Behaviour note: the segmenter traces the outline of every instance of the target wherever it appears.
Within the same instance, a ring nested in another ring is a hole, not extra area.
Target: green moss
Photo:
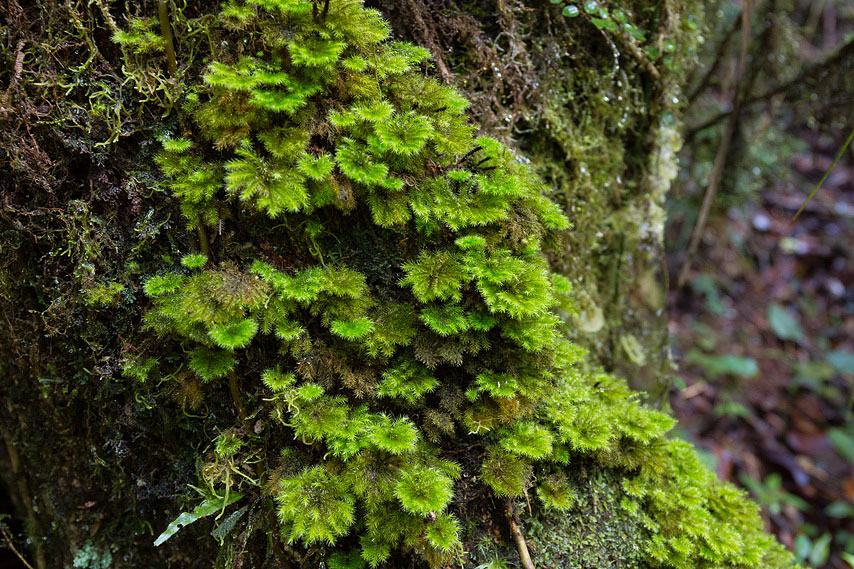
[[[514,150],[490,137],[474,138],[463,95],[424,74],[427,49],[389,40],[389,25],[359,0],[333,0],[328,9],[307,0],[231,1],[209,17],[206,32],[218,40],[206,70],[182,61],[184,84],[158,90],[163,77],[136,64],[127,72],[168,111],[181,90],[185,99],[174,136],[161,136],[159,187],[169,189],[194,233],[175,229],[162,261],[147,260],[142,286],[149,303],[143,327],[158,339],[129,347],[123,359],[126,376],[151,388],[133,393],[146,409],[167,412],[166,393],[196,409],[203,401],[216,407],[195,431],[217,432],[197,474],[218,497],[240,489],[253,510],[246,519],[297,556],[328,555],[339,561],[354,551],[369,565],[416,563],[437,566],[464,561],[468,544],[460,521],[495,498],[540,496],[545,521],[559,528],[553,540],[531,519],[525,528],[543,565],[785,567],[791,563],[761,531],[755,509],[696,465],[692,453],[664,438],[673,420],[641,404],[624,382],[590,364],[564,321],[587,309],[575,278],[589,270],[591,284],[624,277],[623,253],[595,261],[603,225],[629,249],[647,189],[620,186],[619,177],[631,169],[622,137],[632,136],[622,108],[604,99],[621,75],[615,70],[608,85],[596,71],[554,74],[554,88],[542,113],[553,138],[530,149],[551,189]],[[568,242],[581,266],[557,266],[548,251]],[[611,306],[606,289],[589,286],[590,306]],[[649,185],[658,200],[670,176],[665,169]],[[625,85],[624,104],[640,103],[641,87]],[[619,325],[606,313],[600,328],[608,333]],[[235,552],[251,532],[248,528],[232,543]],[[664,153],[672,137],[655,138]],[[598,516],[589,532],[582,524],[589,516]],[[188,468],[186,484],[198,483]],[[580,475],[578,463],[592,465]]]
[[[262,35],[256,59],[211,64],[206,80],[211,90],[197,117],[202,134],[226,154],[205,150],[205,143],[166,145],[158,160],[184,204],[189,223],[202,227],[229,221],[196,211],[222,212],[224,199],[238,198],[246,215],[263,214],[272,224],[298,222],[310,238],[298,269],[279,268],[267,260],[253,262],[250,273],[234,264],[200,269],[188,278],[177,272],[152,278],[145,286],[155,299],[147,323],[160,335],[252,354],[253,364],[293,370],[284,382],[265,377],[267,410],[298,443],[278,443],[287,456],[299,449],[303,460],[264,489],[276,499],[283,534],[308,546],[320,540],[332,545],[351,533],[361,537],[363,558],[372,565],[411,550],[433,565],[449,562],[462,545],[450,520],[433,527],[451,500],[461,466],[440,457],[444,449],[457,448],[459,441],[442,436],[428,417],[444,414],[445,432],[462,431],[471,448],[488,448],[468,458],[468,470],[496,497],[525,495],[534,488],[550,509],[582,508],[590,498],[598,515],[601,480],[585,479],[583,492],[563,478],[567,461],[584,457],[611,469],[625,468],[627,497],[604,497],[606,515],[592,533],[573,526],[565,532],[578,543],[568,551],[583,565],[603,562],[631,536],[634,546],[620,553],[626,563],[676,567],[700,563],[757,566],[770,544],[755,527],[755,511],[729,521],[715,508],[718,495],[705,471],[683,468],[689,459],[662,438],[674,421],[641,405],[622,381],[580,364],[580,350],[567,339],[556,309],[574,306],[568,280],[552,276],[542,245],[570,226],[529,167],[498,141],[483,136],[473,141],[457,95],[416,71],[425,51],[404,44],[384,42],[385,25],[356,1],[332,4],[326,17],[319,19],[306,2],[267,3],[288,15],[258,11],[252,18],[284,27],[293,39],[283,45],[278,34]],[[604,197],[624,167],[622,151],[605,130],[582,132],[555,114],[556,139],[564,152],[598,160],[597,170],[577,169]],[[330,228],[350,226],[392,247],[394,280],[382,279],[346,263],[364,248],[357,240],[338,241],[334,250],[323,237]],[[224,171],[225,195],[203,188],[189,192],[196,172]],[[438,387],[464,389],[467,397],[452,406],[429,395]],[[613,106],[583,106],[600,129],[616,116]],[[734,526],[758,545],[747,552],[727,542]],[[665,164],[650,185],[657,203],[671,176]],[[587,209],[591,217],[614,208],[605,198]],[[330,188],[347,188],[346,205],[328,198]],[[395,398],[420,405],[417,413],[394,406]],[[371,494],[357,481],[367,475],[378,482]],[[651,490],[657,483],[674,485],[665,498]],[[613,222],[629,232],[625,210],[619,210]],[[212,377],[223,374],[209,365],[204,373]],[[272,351],[270,341],[276,337],[285,344]],[[323,259],[332,255],[341,260],[328,266]],[[649,232],[660,238],[660,220]],[[283,146],[272,133],[287,133]],[[557,94],[579,90],[572,83]],[[225,485],[245,483],[227,476]]]
[[[622,473],[586,466],[573,469],[568,485],[575,497],[570,508],[564,511],[545,511],[537,506],[535,515],[523,519],[523,530],[528,539],[532,558],[536,566],[543,569],[559,569],[569,567],[581,569],[597,569],[605,567],[619,567],[627,569],[644,569],[651,566],[646,559],[645,546],[649,537],[649,531],[643,526],[638,518],[620,505],[627,495],[620,487]],[[518,505],[521,512],[528,506],[523,503]]]

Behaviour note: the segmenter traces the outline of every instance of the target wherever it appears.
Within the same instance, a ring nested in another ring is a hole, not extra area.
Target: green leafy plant
[[[782,486],[782,479],[779,473],[771,473],[761,482],[743,474],[739,476],[739,480],[746,486],[757,499],[759,503],[765,506],[771,514],[777,515],[782,511],[782,507],[786,505],[790,505],[802,511],[808,510],[808,505],[804,500],[797,496],[786,491]]]
[[[174,535],[181,529],[197,521],[202,518],[221,512],[225,508],[241,499],[243,496],[237,493],[233,493],[227,498],[209,497],[202,502],[196,505],[192,511],[188,512],[183,512],[174,520],[170,523],[165,531],[157,537],[154,543],[155,546],[160,546]]]

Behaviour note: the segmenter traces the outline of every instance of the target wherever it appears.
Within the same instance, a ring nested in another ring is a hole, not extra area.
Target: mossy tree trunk
[[[338,389],[348,401],[368,401],[376,390],[397,394],[387,373],[351,364],[367,356],[335,346],[364,338],[363,350],[394,351],[403,341],[378,336],[388,298],[361,302],[361,290],[395,291],[406,283],[424,303],[468,293],[425,285],[419,295],[415,254],[445,229],[415,223],[390,233],[402,212],[376,204],[368,216],[358,212],[372,185],[400,192],[392,178],[371,179],[379,164],[355,163],[373,147],[388,145],[397,169],[406,188],[446,176],[462,183],[466,168],[483,183],[520,179],[519,199],[504,207],[500,231],[484,220],[446,223],[484,228],[518,247],[513,266],[532,273],[541,257],[572,289],[567,305],[549,312],[561,317],[560,342],[590,350],[578,375],[625,406],[630,398],[604,369],[651,393],[649,405],[659,405],[669,385],[661,248],[664,196],[675,173],[680,89],[697,40],[698,5],[666,0],[598,5],[515,0],[369,1],[391,25],[394,37],[430,49],[435,64],[425,65],[416,49],[366,37],[382,27],[359,3],[345,0],[244,2],[217,3],[8,1],[3,8],[0,134],[5,154],[0,182],[0,310],[2,480],[31,541],[27,554],[38,569],[53,567],[361,566],[341,553],[359,550],[358,534],[372,531],[344,518],[367,515],[369,500],[330,481],[348,462],[298,471],[304,453],[275,446],[294,429],[305,444],[314,440],[288,412]],[[476,438],[461,390],[439,389],[435,408],[389,407],[410,422],[390,424],[379,446],[396,465],[401,425],[417,424],[440,452],[418,447],[418,471],[394,465],[402,528],[423,513],[424,535],[402,537],[402,551],[378,552],[360,542],[368,561],[392,556],[390,564],[519,563],[520,535],[537,567],[670,566],[701,553],[677,550],[699,538],[662,513],[673,513],[643,490],[645,463],[694,464],[658,435],[605,435],[602,442],[556,442],[505,434],[499,444],[525,446],[517,455],[571,460],[566,471],[507,458],[520,469],[520,489],[487,480],[484,454],[494,464],[508,457]],[[314,292],[312,318],[322,312],[327,344],[306,344],[292,321],[272,323],[298,373],[320,377],[291,394],[289,373],[267,369],[263,389],[254,387],[275,350],[269,340],[239,353],[270,315],[222,324],[214,314],[204,338],[169,305],[216,284],[218,308],[241,316],[268,308],[271,290],[298,295],[314,286],[310,266],[353,289]],[[288,142],[281,130],[264,161],[239,144],[273,116],[257,110],[265,104],[287,106],[307,127],[299,180],[327,202],[288,202],[287,208],[327,207],[331,215],[287,214],[255,184]],[[364,58],[369,49],[409,82],[444,100],[426,111],[400,84],[386,83],[396,111],[450,150],[420,157],[424,142],[380,127],[359,146],[359,126],[345,116],[317,122],[341,96],[388,71]],[[788,559],[761,534],[752,508],[693,470],[691,482],[720,492],[690,505],[710,518],[744,516],[747,554],[715,544],[696,566],[786,566]],[[212,491],[238,489],[247,495],[212,524],[207,519],[180,531],[168,544],[154,549],[153,540],[181,510],[190,510],[201,500],[190,484]],[[452,353],[416,343],[413,358],[391,371],[430,368],[445,383],[459,360],[478,359],[474,341],[496,367],[518,346],[494,355],[474,331]],[[334,494],[340,507],[311,528],[284,495],[304,482]],[[320,111],[311,116],[256,92],[246,100],[226,83],[246,79],[289,87]],[[429,326],[419,337],[454,335],[450,327],[492,327],[498,315],[454,324],[454,314],[439,308],[420,317]],[[287,78],[249,58],[262,58],[261,38],[277,35],[291,50]],[[564,211],[572,229],[549,228],[547,204],[526,193],[535,185],[528,168],[546,182],[544,193]],[[445,84],[464,92],[477,133],[498,139],[513,152],[479,143],[453,113],[459,98]],[[341,34],[293,47],[294,21]],[[537,403],[505,395],[480,374],[480,389],[532,416]],[[225,171],[226,186],[261,213],[203,189]],[[409,474],[420,484],[435,482],[431,496],[406,494]],[[320,76],[346,50],[340,81]],[[348,29],[344,11],[365,19],[365,36]],[[261,20],[257,3],[292,20]],[[331,174],[325,157],[334,154],[344,175]],[[532,234],[544,235],[542,251],[529,252]],[[420,182],[409,156],[424,160]],[[348,455],[325,435],[330,454]],[[435,122],[400,110],[404,102]],[[470,252],[482,246],[475,238],[459,246]],[[342,384],[321,377],[333,367]],[[289,273],[303,279],[288,293]],[[531,356],[530,366],[542,366],[546,356]],[[330,124],[352,136],[339,140]],[[435,494],[450,497],[434,509]]]

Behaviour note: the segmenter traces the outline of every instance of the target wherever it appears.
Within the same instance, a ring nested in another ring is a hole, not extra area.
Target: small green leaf
[[[224,539],[234,528],[237,522],[246,512],[250,506],[247,505],[235,511],[213,529],[211,535],[217,539],[220,543],[222,545]]]
[[[800,532],[796,537],[794,541],[794,550],[797,557],[802,560],[806,559],[810,552],[812,547],[812,543],[808,536]]]
[[[697,277],[691,281],[690,286],[694,292],[705,295],[706,299],[706,307],[712,312],[717,315],[722,315],[727,311],[721,302],[717,285],[712,277],[706,273]]]
[[[703,367],[708,375],[714,377],[725,375],[734,375],[744,377],[755,377],[760,372],[757,363],[753,358],[743,357],[732,355],[707,355],[702,353],[698,350],[691,350],[686,356],[686,360]]]
[[[851,554],[846,552],[841,552],[840,554],[840,558],[847,564],[851,567],[854,568],[854,555]]]
[[[828,353],[826,356],[826,360],[840,373],[854,373],[854,352],[842,350],[837,350]]]
[[[169,524],[167,528],[154,542],[155,547],[159,546],[178,532],[182,528],[202,518],[216,513],[222,510],[229,505],[241,499],[244,495],[237,493],[232,493],[228,495],[228,499],[212,497],[207,499],[200,504],[196,506],[192,512],[183,512],[174,520]]]
[[[845,501],[835,501],[826,507],[824,511],[825,515],[832,518],[854,518],[854,504],[851,504]]]
[[[770,326],[780,340],[791,340],[799,342],[803,340],[803,330],[798,322],[785,308],[778,304],[774,303],[769,307],[767,316]]]
[[[854,426],[849,425],[847,428],[832,428],[827,431],[827,436],[839,454],[849,462],[854,464]]]
[[[587,0],[584,4],[584,10],[589,14],[596,14],[599,9],[599,3],[595,0]]]
[[[630,23],[626,22],[622,24],[624,30],[630,34],[631,36],[640,41],[645,41],[646,37],[644,33],[639,29],[635,26]]]
[[[600,18],[592,17],[591,21],[597,29],[604,29],[610,31],[615,31],[618,26],[614,21]]]
[[[567,17],[573,18],[578,16],[580,12],[576,6],[572,5],[566,5],[562,10],[562,14]]]
[[[816,567],[824,565],[828,558],[832,536],[829,532],[827,532],[813,542],[811,551],[808,560],[811,566]]]

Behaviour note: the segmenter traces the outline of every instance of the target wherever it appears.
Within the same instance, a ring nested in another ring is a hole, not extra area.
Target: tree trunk
[[[0,395],[0,470],[35,567],[358,567],[387,560],[387,566],[686,567],[787,567],[792,561],[763,531],[754,507],[702,469],[689,449],[662,436],[669,422],[659,411],[670,385],[661,248],[665,194],[677,168],[680,87],[692,62],[701,5],[667,0],[603,5],[506,0],[368,1],[391,24],[392,39],[371,39],[383,26],[355,0],[200,3],[17,2],[6,3],[0,123],[3,146],[0,216]],[[463,183],[510,183],[499,218],[462,218],[463,205],[443,209],[414,194],[430,184]],[[510,258],[516,271],[491,283],[478,265],[446,287],[416,277],[424,255],[454,251],[448,257],[475,264],[480,249],[495,263]],[[180,514],[203,502],[218,506],[156,548],[151,543]],[[509,301],[540,302],[530,290],[513,297],[506,284],[529,278],[542,283],[549,311],[526,311]],[[376,120],[348,105],[373,90],[395,103],[394,112]],[[442,85],[454,85],[471,102],[472,133],[453,115],[460,98]],[[562,322],[523,337],[515,331],[547,313]],[[275,170],[290,144],[299,146],[299,169]],[[311,194],[278,203],[287,178]],[[560,222],[536,190],[558,204],[572,228],[559,230]],[[506,390],[533,368],[541,375],[527,389]],[[643,409],[617,376],[650,394]],[[397,39],[429,48],[433,63],[418,63],[420,56]],[[283,115],[302,126],[263,132]],[[585,360],[564,365],[578,347],[590,351]],[[584,395],[562,403],[558,387]],[[417,307],[420,319],[393,327]],[[365,441],[342,430],[363,428]],[[434,212],[419,219],[418,203]]]

